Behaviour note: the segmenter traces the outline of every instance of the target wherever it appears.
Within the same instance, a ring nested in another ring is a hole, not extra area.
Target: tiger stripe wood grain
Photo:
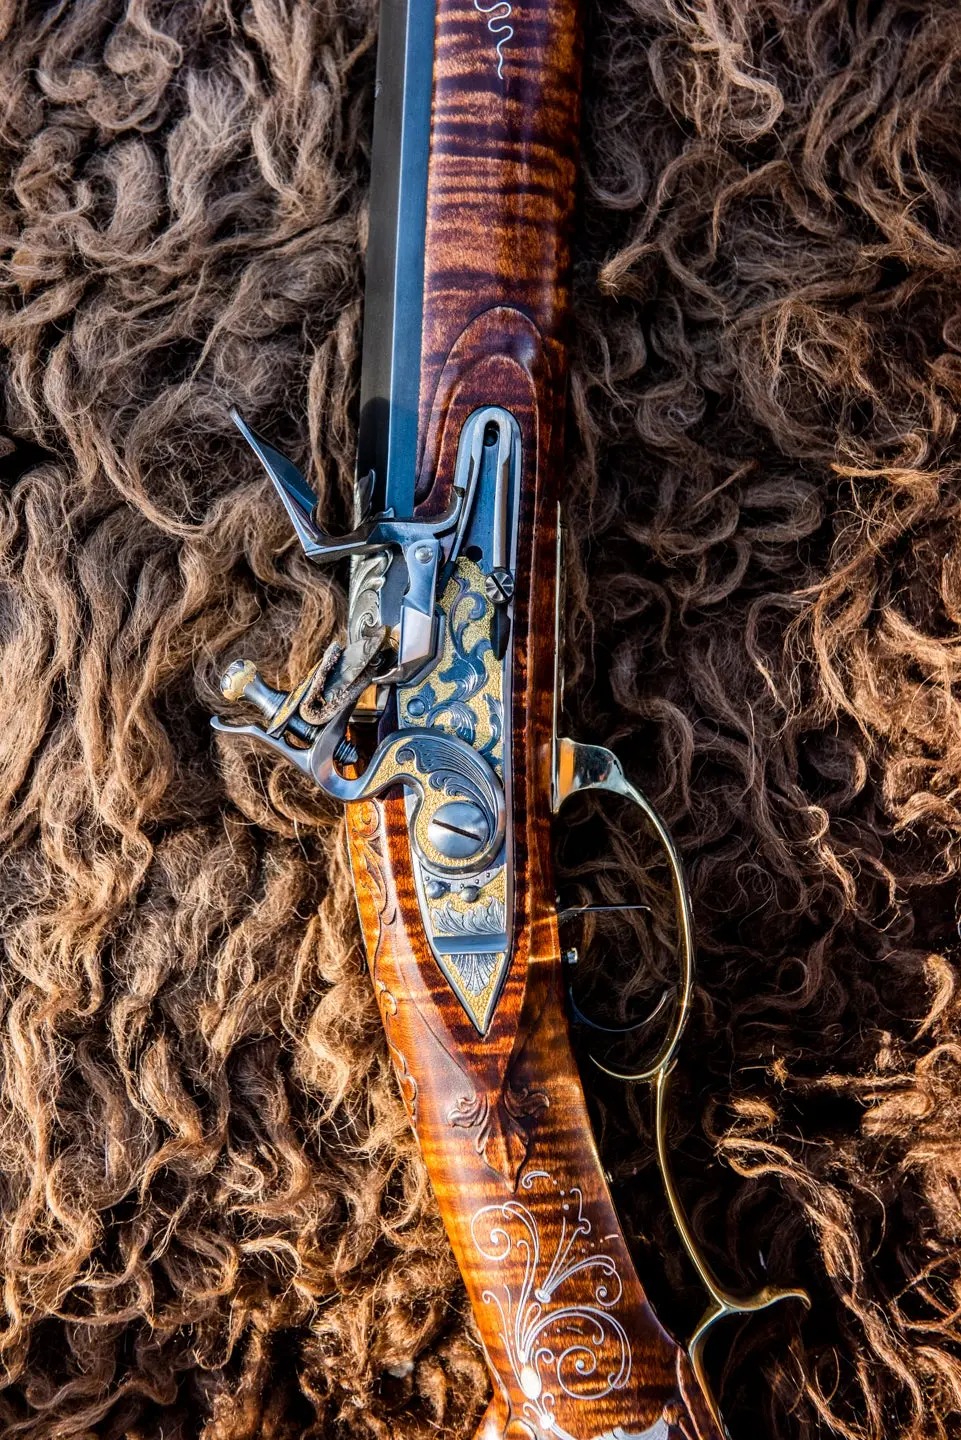
[[[348,834],[364,939],[397,1077],[476,1316],[494,1380],[494,1396],[478,1433],[485,1440],[549,1435],[584,1440],[614,1434],[660,1440],[722,1440],[684,1352],[658,1323],[638,1279],[604,1181],[570,1044],[562,997],[550,838],[550,803],[556,519],[563,455],[570,218],[575,192],[581,41],[575,0],[488,4],[440,0],[437,8],[432,143],[429,171],[420,414],[419,514],[438,513],[447,504],[459,431],[470,411],[493,402],[511,410],[521,428],[523,451],[513,643],[512,776],[507,798],[513,827],[514,953],[493,1021],[484,1037],[472,1026],[431,956],[414,888],[402,794],[348,806]]]

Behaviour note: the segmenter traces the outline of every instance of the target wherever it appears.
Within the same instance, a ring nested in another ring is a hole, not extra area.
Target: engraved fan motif
[[[488,987],[495,971],[504,957],[502,952],[467,952],[453,954],[448,957],[449,962],[457,971],[466,990],[473,996],[481,996]]]

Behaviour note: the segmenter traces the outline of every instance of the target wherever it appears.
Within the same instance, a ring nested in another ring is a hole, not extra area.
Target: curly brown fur
[[[0,339],[6,348],[0,525],[2,992],[0,1146],[0,1433],[26,1437],[467,1437],[486,1399],[485,1370],[394,1084],[360,956],[338,815],[286,769],[211,739],[216,673],[242,651],[284,684],[319,656],[342,620],[342,595],[299,557],[255,464],[240,453],[224,410],[231,400],[309,466],[332,524],[347,517],[352,473],[374,31],[372,0],[76,0],[56,5],[0,2]],[[678,834],[693,880],[701,953],[697,1010],[674,1091],[678,1177],[710,1260],[731,1286],[806,1283],[814,1308],[774,1311],[717,1345],[735,1435],[941,1440],[961,1425],[961,1017],[956,974],[961,766],[961,507],[956,420],[961,381],[961,17],[948,0],[593,0],[577,280],[571,460],[565,486],[572,525],[568,704],[577,733],[613,744]],[[648,1096],[600,1088],[597,1119],[644,1274],[678,1330],[695,1318],[700,1299],[680,1258],[651,1164]],[[629,816],[616,815],[607,893],[654,885]],[[571,822],[561,854],[570,881],[588,877],[598,821],[590,812]],[[628,956],[625,998],[652,983]],[[656,970],[655,934],[638,939]]]

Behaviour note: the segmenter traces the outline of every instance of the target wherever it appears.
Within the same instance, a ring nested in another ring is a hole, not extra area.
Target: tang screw
[[[563,952],[562,959],[562,963],[568,967],[573,967],[577,965],[579,957],[576,947],[572,947]]]
[[[433,552],[430,546],[422,545],[417,547],[414,553],[418,562],[425,565],[429,564],[432,558]]]

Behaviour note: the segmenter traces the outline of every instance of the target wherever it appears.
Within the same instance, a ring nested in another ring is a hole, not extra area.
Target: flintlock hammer
[[[771,1304],[784,1293],[770,1290],[743,1302],[724,1293],[700,1258],[670,1175],[665,1126],[666,1087],[689,1008],[694,963],[693,926],[681,864],[666,828],[608,750],[557,737],[560,566],[559,509],[563,496],[570,223],[575,191],[582,40],[577,0],[381,0],[354,531],[335,538],[322,529],[314,493],[296,468],[234,412],[234,420],[270,475],[308,557],[351,563],[347,633],[288,694],[268,686],[249,661],[236,661],[222,678],[223,695],[259,711],[258,724],[213,723],[222,734],[250,736],[281,754],[345,808],[362,933],[397,1078],[476,1317],[492,1375],[493,1396],[478,1433],[482,1440],[721,1440],[724,1430],[702,1361],[706,1331],[721,1316]],[[660,1166],[679,1235],[709,1292],[708,1312],[690,1344],[680,1345],[660,1323],[646,1297],[608,1193],[569,1039],[551,853],[551,820],[570,795],[590,787],[632,799],[664,848],[676,898],[679,987],[658,1055],[633,1077],[653,1085]]]

